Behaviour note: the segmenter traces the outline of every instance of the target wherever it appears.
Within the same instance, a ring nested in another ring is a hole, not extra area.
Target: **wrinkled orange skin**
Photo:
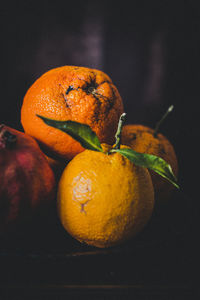
[[[123,126],[122,135],[122,143],[129,146],[134,150],[138,152],[156,155],[156,156],[160,157],[170,164],[176,177],[178,174],[178,164],[176,155],[174,149],[172,145],[166,137],[159,132],[155,138],[154,135],[154,130],[146,126],[140,125],[135,125],[132,124]],[[168,201],[174,188],[174,186],[165,179],[156,173],[152,171],[150,171],[155,192],[155,196],[156,206],[159,207],[159,205]]]
[[[23,133],[6,126],[2,125],[0,129],[0,209],[0,233],[9,232],[15,230],[17,226],[33,218],[38,216],[44,212],[48,214],[48,210],[53,207],[55,200],[55,180],[54,175],[44,155],[35,140],[29,136]],[[8,133],[16,136],[16,142],[8,143],[5,136]]]
[[[140,232],[150,219],[153,211],[154,203],[154,191],[150,174],[147,169],[135,165],[128,159],[117,153],[108,154],[89,150],[85,150],[69,162],[62,175],[59,184],[57,200],[58,208],[58,214],[62,224],[69,234],[81,242],[101,248],[109,247],[120,244],[125,241],[133,237]],[[102,144],[103,150],[107,152],[112,147],[104,144]]]
[[[95,131],[101,142],[105,142],[111,145],[114,141],[114,137],[117,127],[119,118],[123,111],[123,104],[120,94],[108,75],[101,71],[84,67],[64,66],[49,71],[42,75],[28,90],[24,98],[21,111],[21,122],[25,132],[34,137],[40,144],[48,156],[55,157],[60,157],[66,160],[70,160],[77,154],[84,150],[80,144],[71,137],[65,133],[47,125],[39,118],[35,115],[37,114],[57,120],[72,120],[78,122],[87,124]]]

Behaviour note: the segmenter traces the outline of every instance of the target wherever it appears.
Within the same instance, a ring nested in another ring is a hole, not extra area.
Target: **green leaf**
[[[125,148],[123,149],[113,149],[109,152],[117,152],[129,159],[132,162],[136,165],[150,169],[154,171],[160,175],[165,178],[170,182],[176,187],[179,188],[176,177],[173,173],[171,166],[164,160],[161,158],[154,155],[142,153],[137,152],[131,149]]]
[[[58,129],[68,134],[73,138],[79,142],[83,147],[90,150],[103,152],[100,142],[96,134],[88,125],[69,120],[65,121],[59,121],[44,117],[40,115],[36,115],[40,118],[48,125]]]

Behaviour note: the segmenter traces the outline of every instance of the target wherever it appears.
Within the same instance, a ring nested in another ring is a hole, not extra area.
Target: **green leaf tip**
[[[76,122],[71,120],[63,121],[54,120],[37,114],[36,116],[43,120],[46,124],[57,129],[62,131],[68,134],[82,145],[84,148],[95,151],[103,152],[103,150],[101,146],[101,144],[95,132],[91,129],[89,125]]]
[[[157,156],[149,154],[144,153],[140,153],[128,148],[123,148],[125,149],[113,149],[110,151],[111,153],[116,152],[120,153],[122,155],[127,158],[136,165],[150,169],[154,171],[166,179],[177,188],[179,189],[180,188],[177,182],[177,179],[173,173],[171,166],[164,160],[161,158]]]

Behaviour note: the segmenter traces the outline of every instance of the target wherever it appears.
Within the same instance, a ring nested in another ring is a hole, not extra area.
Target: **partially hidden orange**
[[[61,121],[71,120],[89,125],[97,135],[101,142],[112,144],[114,143],[114,135],[116,131],[119,118],[123,111],[123,104],[122,99],[116,87],[108,75],[99,70],[84,67],[70,66],[58,67],[47,72],[34,82],[27,92],[24,98],[21,110],[21,122],[25,132],[36,139],[46,154],[54,158],[58,157],[66,160],[70,160],[77,154],[84,150],[81,145],[70,136],[63,132],[48,126],[37,117],[36,114],[49,118]]]
[[[147,169],[135,165],[128,159],[118,153],[114,153],[106,154],[112,147],[102,143],[103,152],[87,150],[79,154],[69,162],[62,175],[59,183],[57,200],[58,206],[58,214],[62,224],[68,233],[81,242],[94,246],[102,248],[118,245],[134,236],[142,230],[152,215],[154,204],[154,191],[150,174]]]
[[[122,130],[122,134],[121,138],[123,144],[129,146],[134,150],[138,152],[156,155],[156,156],[160,157],[166,161],[171,166],[172,170],[177,178],[178,172],[178,163],[176,154],[173,146],[167,138],[163,134],[159,133],[155,135],[154,134],[155,131],[147,126],[134,124],[130,124],[124,126]],[[162,204],[166,204],[170,197],[174,188],[175,187],[171,184],[164,178],[159,175],[153,171],[150,171],[155,192],[156,207],[162,206]]]

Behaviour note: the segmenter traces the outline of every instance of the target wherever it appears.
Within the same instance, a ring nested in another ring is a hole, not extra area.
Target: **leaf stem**
[[[163,123],[163,122],[170,112],[173,110],[174,106],[172,105],[171,105],[162,117],[159,122],[158,121],[154,130],[154,137],[157,137],[158,131],[160,127],[161,123]]]
[[[122,128],[125,121],[126,113],[123,113],[120,117],[118,125],[117,131],[115,135],[116,140],[114,149],[120,149],[121,139]]]

